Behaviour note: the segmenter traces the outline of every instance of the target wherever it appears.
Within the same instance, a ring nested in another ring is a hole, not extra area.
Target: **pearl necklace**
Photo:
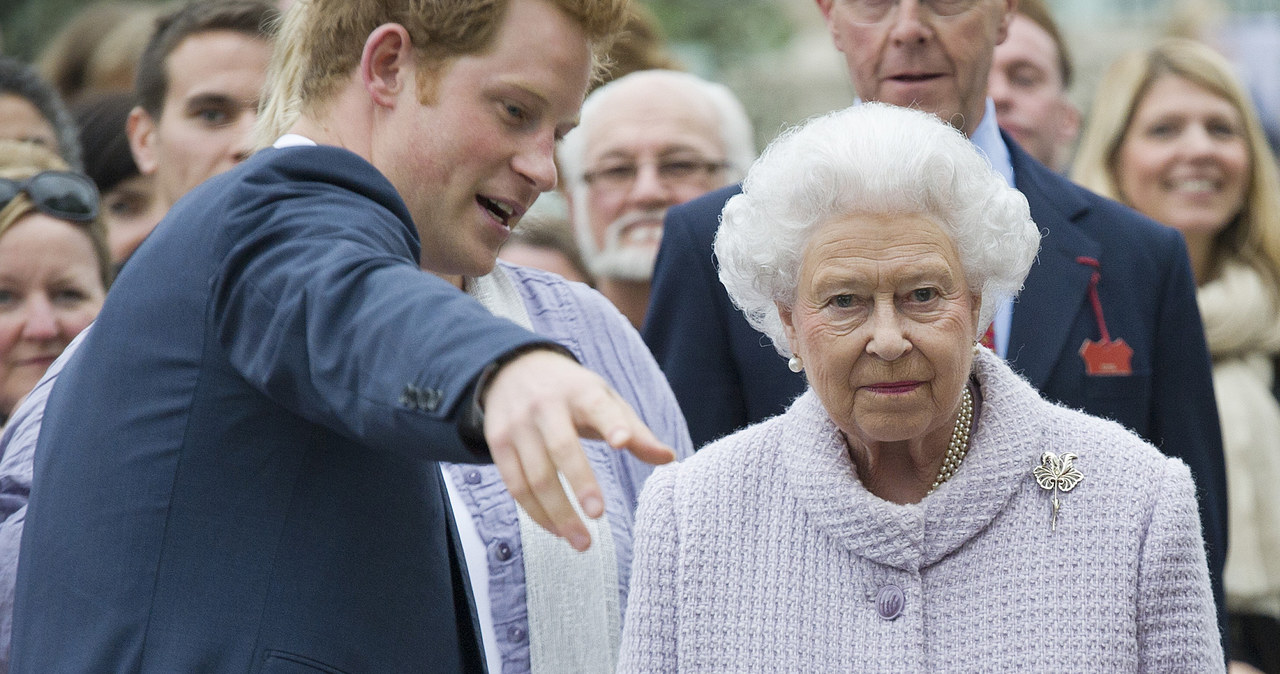
[[[930,495],[941,485],[950,479],[958,469],[961,463],[967,454],[972,421],[973,399],[967,384],[963,392],[960,412],[957,417],[949,445],[945,456],[936,478],[926,495]]]

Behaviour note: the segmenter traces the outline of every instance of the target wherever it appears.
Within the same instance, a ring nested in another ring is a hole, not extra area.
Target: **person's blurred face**
[[[1050,168],[1058,171],[1066,159],[1066,152],[1078,133],[1080,115],[1068,98],[1058,61],[1059,51],[1051,35],[1033,21],[1021,15],[1016,15],[1009,27],[1007,39],[995,49],[993,65],[989,79],[989,94],[995,104],[998,122],[1027,152]]]
[[[1136,109],[1118,150],[1115,169],[1118,189],[1126,203],[1158,221],[1181,230],[1190,246],[1209,239],[1233,220],[1243,207],[1251,169],[1249,150],[1241,114],[1230,102],[1178,76],[1166,75],[1154,82]]]
[[[837,48],[843,52],[856,93],[863,101],[878,101],[928,111],[971,136],[983,115],[994,46],[1004,40],[1016,0],[817,0]]]
[[[189,190],[212,176],[225,171],[249,156],[251,150],[250,137],[270,55],[270,45],[264,40],[235,31],[219,30],[193,34],[179,43],[166,60],[168,85],[159,120],[138,107],[131,113],[129,128],[130,141],[136,163],[143,174],[155,176],[157,194],[166,210]]]
[[[105,294],[96,257],[88,234],[68,223],[39,212],[22,217],[0,237],[0,413],[8,415],[23,396],[33,388],[48,367],[70,341],[94,319],[103,304]]]
[[[117,264],[124,262],[163,217],[167,209],[161,203],[155,192],[154,176],[135,175],[120,182],[101,195],[101,216],[108,232],[108,244],[113,262]]]
[[[830,416],[852,444],[874,452],[884,450],[888,443],[924,441],[946,448],[971,366],[980,298],[968,289],[955,246],[932,216],[921,214],[870,215],[856,214],[818,224],[803,254],[794,306],[779,309],[791,350],[802,359],[807,379]]]
[[[431,99],[423,101],[412,72],[396,106],[375,131],[373,162],[390,180],[407,203],[422,240],[421,268],[460,284],[461,275],[480,276],[492,270],[500,247],[539,194],[555,187],[557,176],[553,158],[555,143],[574,126],[588,84],[591,58],[585,34],[576,22],[547,0],[512,0],[490,51],[459,57],[438,76]]]
[[[569,197],[583,257],[595,276],[641,281],[650,279],[661,239],[665,211],[725,184],[726,149],[719,131],[719,115],[709,102],[659,79],[644,79],[625,83],[625,88],[614,90],[594,111],[585,137],[583,163],[586,183]]]
[[[51,123],[41,115],[38,109],[26,99],[14,94],[2,93],[0,97],[0,139],[30,142],[41,145],[56,153],[60,153],[56,132]]]

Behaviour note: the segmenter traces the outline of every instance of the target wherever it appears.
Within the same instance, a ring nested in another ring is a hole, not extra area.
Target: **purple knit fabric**
[[[633,576],[619,672],[827,671],[922,672],[1220,672],[1224,669],[1190,471],[1120,426],[1045,402],[1000,359],[984,349],[974,363],[983,403],[967,457],[953,478],[918,504],[898,505],[879,499],[861,486],[838,430],[810,390],[784,414],[713,443],[682,464],[659,468],[646,485],[637,516]],[[1050,530],[1051,496],[1031,475],[1045,451],[1076,454],[1083,481],[1061,499],[1056,532]],[[895,585],[906,599],[898,616],[886,620],[893,602],[876,603],[878,594]]]

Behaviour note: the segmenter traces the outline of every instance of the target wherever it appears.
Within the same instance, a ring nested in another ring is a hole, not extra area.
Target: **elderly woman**
[[[1119,425],[1048,403],[991,351],[976,345],[1000,300],[1019,289],[1040,240],[1025,202],[959,132],[922,112],[869,103],[813,120],[776,140],[749,173],[743,194],[728,202],[715,246],[722,282],[748,317],[808,379],[809,389],[783,414],[713,443],[685,462],[657,470],[644,489],[637,517],[636,548],[620,671],[1035,671],[1222,671],[1223,665],[1191,477],[1187,469]]]
[[[1228,60],[1205,44],[1183,39],[1171,39],[1123,55],[1104,75],[1074,167],[1074,177],[1084,186],[1123,202],[1184,234],[1198,288],[1197,297],[1213,362],[1213,374],[1229,483],[1229,525],[1231,534],[1224,577],[1232,658],[1268,672],[1280,672],[1280,490],[1280,406],[1273,389],[1280,354],[1280,173],[1248,94]]]

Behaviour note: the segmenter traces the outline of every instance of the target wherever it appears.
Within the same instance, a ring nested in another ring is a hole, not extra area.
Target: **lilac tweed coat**
[[[1220,672],[1224,669],[1191,475],[1184,463],[1168,457],[1117,424],[1047,403],[1000,359],[983,348],[973,366],[982,402],[968,455],[955,476],[919,504],[899,505],[880,500],[861,486],[838,431],[811,390],[800,397],[787,412],[711,444],[683,463],[659,468],[645,486],[638,513],[632,583],[619,672],[992,672]],[[1050,531],[1051,496],[1031,474],[1045,452],[1074,453],[1084,479],[1061,500],[1056,531]],[[901,589],[902,604],[878,602],[889,585]]]

